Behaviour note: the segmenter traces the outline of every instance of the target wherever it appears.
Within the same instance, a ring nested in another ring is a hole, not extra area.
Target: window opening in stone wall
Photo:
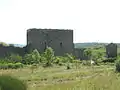
[[[61,41],[60,46],[61,48],[63,45]]]
[[[46,42],[45,41],[45,45],[44,52],[46,50],[47,46]]]

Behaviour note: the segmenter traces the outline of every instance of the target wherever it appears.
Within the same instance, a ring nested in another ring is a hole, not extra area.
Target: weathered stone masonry
[[[69,30],[53,29],[31,29],[27,30],[27,46],[31,46],[32,50],[35,49],[36,49],[41,52],[45,52],[43,51],[45,50],[47,46],[53,48],[54,52],[55,50],[55,55],[56,55],[60,56],[65,54],[66,53],[73,53],[74,51],[73,36],[73,30]]]
[[[111,43],[107,45],[106,48],[106,54],[108,58],[113,58],[117,56],[117,44]]]
[[[13,53],[18,54],[22,56],[25,54],[25,48],[16,47],[12,46],[4,46],[0,44],[0,58],[2,58],[8,56]]]

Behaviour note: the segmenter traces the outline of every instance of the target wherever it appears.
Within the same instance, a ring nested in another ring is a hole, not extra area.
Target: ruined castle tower
[[[29,46],[32,50],[35,49],[36,49],[40,52],[44,52],[44,50],[45,50],[47,46],[52,48],[55,52],[55,56],[56,55],[60,56],[65,54],[66,53],[73,53],[74,48],[73,39],[73,30],[69,30],[55,29],[28,29],[27,32],[27,46]]]
[[[111,43],[107,45],[106,48],[106,53],[108,58],[113,58],[117,56],[117,45],[113,43]]]

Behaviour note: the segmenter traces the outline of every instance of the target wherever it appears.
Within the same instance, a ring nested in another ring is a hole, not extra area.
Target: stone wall
[[[74,55],[75,55],[77,59],[84,60],[88,60],[88,57],[84,55],[84,52],[85,48],[75,48],[74,51]]]
[[[12,53],[21,55],[22,57],[25,53],[25,48],[16,47],[12,46],[4,46],[0,44],[0,58],[8,56]]]

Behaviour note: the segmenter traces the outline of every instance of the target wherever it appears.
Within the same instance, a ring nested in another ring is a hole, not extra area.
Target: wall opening
[[[45,51],[47,47],[47,43],[45,41],[45,45],[44,50]]]
[[[60,47],[64,46],[63,45],[62,41],[60,44]]]

